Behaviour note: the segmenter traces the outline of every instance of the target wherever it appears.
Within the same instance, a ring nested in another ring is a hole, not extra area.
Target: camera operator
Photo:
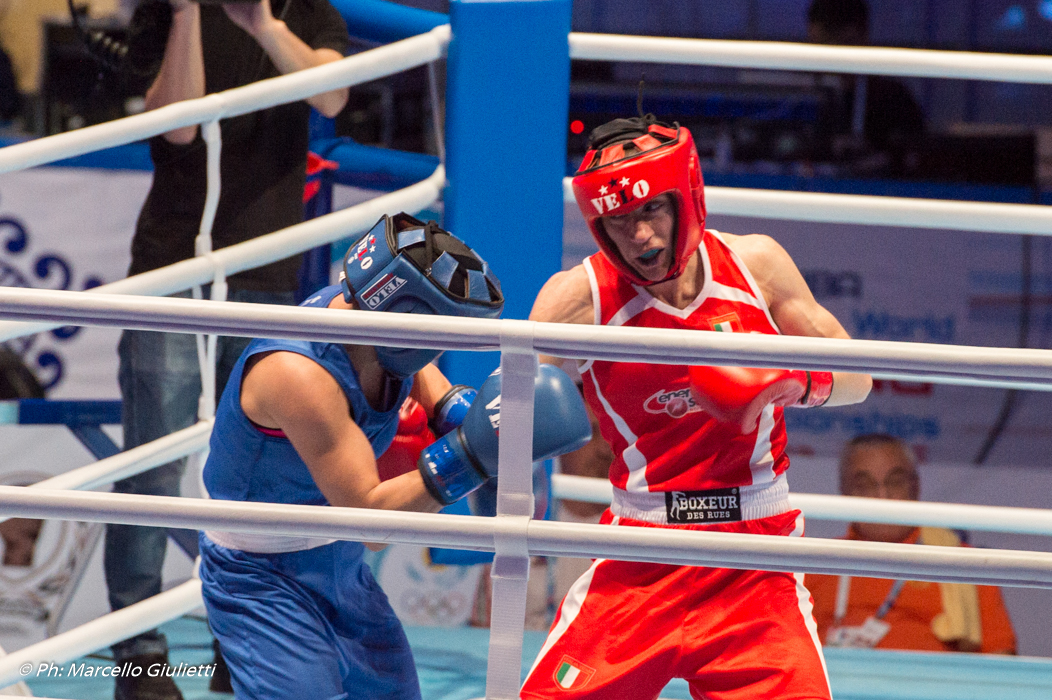
[[[170,0],[172,17],[160,70],[146,94],[146,108],[153,109],[341,59],[348,45],[347,29],[340,14],[325,0],[267,0],[220,4]],[[346,88],[222,121],[221,192],[213,228],[214,249],[236,244],[298,223],[302,220],[310,106],[332,118],[348,100]],[[119,348],[125,448],[138,446],[193,424],[201,387],[195,338],[191,335],[125,330]],[[130,276],[192,258],[206,194],[206,149],[197,126],[189,126],[150,139],[155,178],[135,228]],[[167,532],[159,528],[111,524],[106,529],[105,570],[111,608],[117,610],[160,593]],[[293,304],[301,258],[297,256],[229,277],[229,300],[243,302]],[[180,460],[116,483],[117,492],[177,496],[186,460]],[[147,666],[168,661],[165,636],[155,629],[113,646],[115,662]],[[182,696],[171,678],[143,675],[117,678],[115,700],[181,700]],[[248,339],[219,338],[217,397]]]

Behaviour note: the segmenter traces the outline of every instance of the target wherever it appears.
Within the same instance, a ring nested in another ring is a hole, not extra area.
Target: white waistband
[[[781,514],[791,510],[788,485],[786,477],[783,473],[772,482],[756,485],[747,485],[739,487],[742,520],[753,520]],[[616,516],[658,524],[668,524],[666,497],[665,492],[633,493],[614,487],[611,511]]]
[[[301,537],[289,537],[228,532],[220,531],[205,531],[205,535],[214,543],[224,548],[264,554],[283,553],[307,550],[333,543],[336,539]]]

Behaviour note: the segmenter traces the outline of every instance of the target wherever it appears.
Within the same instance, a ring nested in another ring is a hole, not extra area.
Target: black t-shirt
[[[309,105],[300,101],[220,121],[222,141],[220,197],[212,233],[214,250],[238,243],[299,223],[303,216],[303,194],[308,143]],[[174,145],[160,136],[150,139],[151,156],[155,167],[152,187],[141,211],[132,245],[131,276],[192,257],[206,197],[206,148],[199,132],[190,145]],[[230,21],[219,5],[200,6],[206,93],[215,93],[281,74],[254,39]],[[283,19],[291,31],[314,49],[329,48],[344,54],[349,40],[344,20],[327,0],[271,0],[274,16]],[[302,256],[297,256],[231,276],[228,282],[236,288],[269,291],[295,291]]]
[[[897,140],[920,135],[925,129],[924,115],[909,89],[901,82],[895,79],[881,76],[868,76],[866,108],[864,130],[867,141],[877,150],[885,150]]]

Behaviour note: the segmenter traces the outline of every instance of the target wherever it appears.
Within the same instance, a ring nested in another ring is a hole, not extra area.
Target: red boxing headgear
[[[600,249],[621,274],[636,284],[646,286],[674,278],[681,274],[690,258],[701,242],[706,215],[702,175],[696,150],[690,131],[677,125],[673,128],[657,123],[647,123],[654,118],[648,115],[647,120],[616,120],[628,124],[636,121],[642,134],[632,138],[630,133],[625,139],[588,151],[572,183],[576,200]],[[600,217],[628,213],[652,199],[666,193],[673,193],[676,201],[676,228],[672,242],[673,258],[667,274],[662,280],[646,280],[626,261],[604,230]]]

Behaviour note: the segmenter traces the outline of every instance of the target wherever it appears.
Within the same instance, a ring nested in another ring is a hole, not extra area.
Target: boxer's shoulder
[[[587,273],[583,265],[578,265],[571,269],[556,273],[544,285],[538,295],[530,315],[530,319],[536,321],[590,325],[594,323],[594,311],[591,287]]]

